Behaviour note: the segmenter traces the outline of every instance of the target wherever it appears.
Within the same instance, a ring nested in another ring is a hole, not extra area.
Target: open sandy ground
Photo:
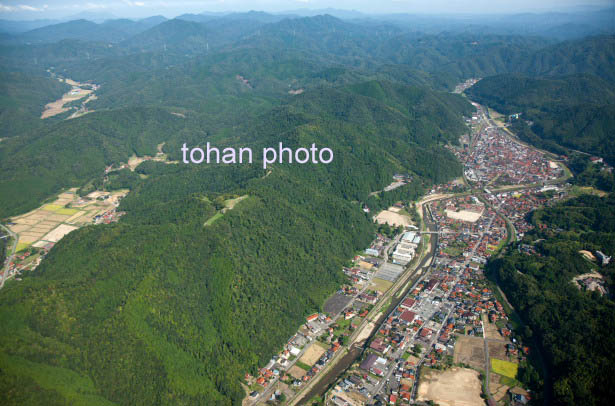
[[[386,223],[394,227],[411,225],[412,223],[409,217],[389,210],[382,211],[376,216],[375,221],[379,224],[384,224]]]
[[[428,370],[420,380],[418,391],[418,400],[422,401],[432,400],[436,403],[442,406],[481,406],[485,404],[484,400],[480,397],[481,391],[481,383],[478,372],[474,370],[465,368],[452,368],[445,371]]]
[[[295,365],[293,365],[289,370],[288,372],[289,374],[290,375],[296,379],[301,379],[306,373],[306,371],[299,367]]]
[[[301,362],[307,365],[312,366],[315,364],[326,351],[325,349],[316,343],[314,343],[307,349],[303,355],[299,360]]]
[[[472,211],[462,210],[458,212],[450,210],[446,210],[446,215],[450,218],[467,222],[475,222],[482,216],[482,212],[478,213]]]
[[[376,326],[373,322],[369,322],[361,331],[357,336],[355,340],[355,342],[360,342],[368,338],[373,330]]]

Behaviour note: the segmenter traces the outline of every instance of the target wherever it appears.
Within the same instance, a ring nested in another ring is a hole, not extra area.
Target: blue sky
[[[83,12],[92,12],[110,14],[119,17],[143,17],[160,14],[170,18],[183,13],[199,13],[205,11],[215,12],[260,10],[274,12],[302,9],[318,9],[331,8],[360,11],[367,13],[427,13],[431,14],[452,13],[510,13],[531,11],[536,12],[569,9],[573,7],[590,5],[605,6],[614,5],[614,0],[441,0],[259,0],[253,1],[241,0],[110,0],[0,0],[0,18],[21,19],[60,18]]]

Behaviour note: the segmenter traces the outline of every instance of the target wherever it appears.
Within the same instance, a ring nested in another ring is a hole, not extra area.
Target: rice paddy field
[[[30,246],[42,247],[50,243],[55,243],[69,233],[87,224],[91,224],[96,216],[115,208],[119,198],[125,195],[127,191],[119,191],[110,193],[100,192],[95,192],[83,198],[77,195],[75,187],[58,195],[54,201],[43,205],[37,209],[19,216],[11,218],[8,225],[11,230],[18,235],[17,252],[22,251]],[[110,195],[107,199],[102,200],[98,198],[104,195]]]
[[[495,358],[491,358],[491,366],[492,372],[496,373],[503,376],[514,379],[517,374],[518,365],[512,362],[501,360]]]

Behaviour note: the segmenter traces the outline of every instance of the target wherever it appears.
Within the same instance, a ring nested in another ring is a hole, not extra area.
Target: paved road
[[[11,252],[7,256],[6,260],[1,269],[2,273],[2,276],[0,276],[0,290],[4,286],[5,280],[8,279],[8,264],[13,261],[14,256],[16,251],[17,243],[17,239],[18,241],[17,235],[4,225],[0,224],[0,228],[2,228],[7,234],[11,236],[12,240],[12,246],[8,252]]]

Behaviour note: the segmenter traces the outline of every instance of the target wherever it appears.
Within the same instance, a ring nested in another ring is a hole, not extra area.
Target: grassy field
[[[210,218],[204,223],[204,226],[207,226],[212,224],[224,215],[221,213],[217,213]]]
[[[66,208],[60,205],[54,204],[47,204],[42,207],[42,209],[46,211],[50,211],[58,214],[67,215],[72,215],[78,212],[79,212],[79,210]]]
[[[584,194],[588,194],[595,195],[601,197],[605,196],[607,193],[594,188],[589,186],[578,186],[576,185],[571,188],[570,192],[571,196],[576,197],[577,197]]]
[[[506,377],[513,379],[516,377],[517,373],[518,365],[514,363],[493,358],[491,358],[491,367],[493,372]]]
[[[224,201],[224,203],[225,207],[229,209],[229,210],[234,208],[236,204],[250,196],[246,195],[243,195],[233,199],[228,199]]]
[[[506,376],[500,376],[500,383],[503,385],[505,385],[512,388],[513,387],[518,386],[523,387],[523,384],[516,380],[517,379],[510,378]]]
[[[329,345],[325,343],[318,341],[316,341],[315,344],[326,350],[330,349],[329,348]]]
[[[311,368],[311,366],[305,364],[299,361],[298,361],[294,364],[298,367],[306,371],[309,371]]]
[[[370,281],[374,289],[377,290],[382,293],[386,292],[393,284],[392,282],[388,281],[378,278],[374,278]]]
[[[463,252],[464,251],[460,248],[452,246],[450,246],[446,248],[445,247],[444,252],[447,254],[453,257],[457,257],[461,255]]]
[[[19,252],[25,249],[31,245],[30,243],[25,243],[21,242],[23,243],[18,243],[16,248],[16,252]]]

